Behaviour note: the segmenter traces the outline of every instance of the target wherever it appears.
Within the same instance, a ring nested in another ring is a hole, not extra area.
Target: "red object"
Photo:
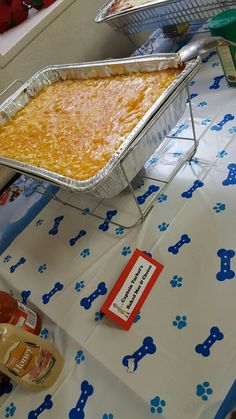
[[[28,18],[28,13],[30,8],[33,8],[37,10],[40,10],[51,5],[56,0],[0,0],[0,33],[2,33],[14,26],[18,25],[24,21]]]
[[[10,6],[8,3],[0,1],[0,33],[2,33],[9,29],[11,22],[11,11]]]
[[[9,197],[10,193],[8,189],[0,195],[0,206],[4,206],[6,203]]]
[[[22,0],[23,2],[23,4],[27,5],[37,10],[40,10],[44,8],[45,7],[49,7],[51,4],[55,2],[55,0]]]
[[[11,25],[14,26],[22,22],[27,19],[28,15],[28,7],[22,4],[20,0],[12,0],[11,3]]]
[[[47,7],[48,7],[56,1],[54,0],[43,0],[44,6]]]
[[[106,300],[101,309],[101,312],[112,319],[126,330],[129,330],[147,297],[164,267],[163,265],[138,249],[136,249]]]
[[[20,327],[34,334],[39,335],[42,326],[41,317],[36,313],[18,301],[8,293],[0,290],[0,323],[9,323],[18,327]]]

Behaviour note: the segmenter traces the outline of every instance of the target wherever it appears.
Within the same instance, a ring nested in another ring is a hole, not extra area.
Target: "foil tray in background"
[[[182,71],[146,113],[119,148],[107,164],[95,176],[83,181],[78,181],[42,168],[0,156],[0,164],[31,176],[47,180],[62,187],[68,188],[73,191],[82,192],[101,198],[108,198],[118,194],[128,186],[127,179],[131,181],[143,167],[146,161],[157,148],[175,125],[184,112],[186,104],[186,85],[198,70],[200,63],[200,58],[187,62]],[[179,66],[177,54],[158,54],[150,56],[135,57],[117,60],[111,60],[88,63],[50,66],[38,72],[0,106],[0,125],[14,115],[21,109],[46,86],[59,81],[69,79],[84,79],[98,77],[108,77],[113,75],[152,71]],[[125,165],[125,177],[121,166],[123,161]]]
[[[205,19],[208,19],[227,9],[236,5],[236,0],[156,0],[148,3],[147,0],[145,4],[133,7],[109,15],[109,9],[116,0],[108,0],[100,10],[95,20],[98,23],[106,22],[115,29],[123,32],[129,34],[146,31],[160,27],[163,28],[170,25],[174,25],[189,22]]]

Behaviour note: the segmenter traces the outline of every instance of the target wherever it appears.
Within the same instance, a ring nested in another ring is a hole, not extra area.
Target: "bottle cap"
[[[221,36],[226,39],[231,41],[236,42],[236,9],[231,9],[223,12],[214,17],[213,17],[209,23],[209,28],[213,36]]]

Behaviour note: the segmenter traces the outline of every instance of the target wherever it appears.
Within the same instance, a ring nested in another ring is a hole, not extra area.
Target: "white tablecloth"
[[[22,291],[31,291],[27,303],[41,312],[44,321],[41,336],[52,340],[63,354],[65,361],[64,372],[54,386],[44,393],[32,393],[17,386],[10,393],[1,396],[0,417],[27,418],[29,412],[41,405],[46,394],[52,394],[53,407],[40,413],[42,418],[68,418],[70,410],[75,407],[81,395],[81,383],[86,381],[93,386],[93,393],[86,401],[84,412],[87,419],[117,419],[162,417],[168,419],[194,419],[213,418],[235,378],[235,306],[236,236],[235,166],[228,166],[236,163],[236,90],[227,86],[218,57],[215,52],[206,57],[198,74],[191,83],[195,124],[200,142],[197,153],[156,200],[154,208],[142,224],[128,231],[111,225],[106,232],[99,229],[101,221],[88,215],[86,209],[83,214],[54,200],[50,202],[12,243],[0,258],[0,288],[10,290],[19,299]],[[126,332],[100,314],[100,308],[136,247],[147,252],[164,265],[163,270],[130,331]],[[165,154],[158,160],[154,155],[149,161],[148,172],[156,176],[173,168],[184,152],[183,142],[173,140],[167,145]],[[141,359],[135,372],[129,373],[122,363],[123,357],[138,350],[147,336],[152,337],[157,348],[156,352]],[[105,282],[108,292],[94,300],[90,309],[86,310],[80,305],[81,298],[91,295],[100,282]],[[96,202],[60,190],[58,196],[92,210]],[[126,195],[121,199],[110,200],[99,212],[104,215],[107,209],[114,209],[116,203],[125,220],[129,216],[129,205],[124,206],[122,199],[130,200]],[[188,113],[175,129],[183,136],[191,132]],[[185,233],[192,240],[181,247],[176,255],[167,249],[178,242]],[[52,290],[59,281],[64,288],[56,292],[46,305],[41,297]],[[204,345],[210,350],[207,357],[202,345],[199,353],[194,349],[211,335],[211,341]],[[71,246],[70,241],[83,229],[86,233]],[[26,260],[11,273],[11,269],[22,257]],[[147,182],[140,185],[140,194],[147,190]],[[57,218],[58,227],[50,233]],[[221,331],[223,338],[215,341]],[[214,326],[218,332],[210,331]]]

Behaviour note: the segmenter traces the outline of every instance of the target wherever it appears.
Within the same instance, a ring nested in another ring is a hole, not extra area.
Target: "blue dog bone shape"
[[[94,390],[93,386],[90,384],[89,384],[87,380],[84,380],[81,384],[81,394],[79,399],[77,403],[75,408],[71,409],[69,413],[69,419],[84,419],[85,416],[84,409],[86,405],[88,398],[88,397],[92,395]]]
[[[92,294],[87,297],[85,297],[81,300],[80,305],[86,310],[90,309],[90,308],[92,305],[93,301],[101,295],[105,295],[107,292],[106,284],[104,282],[100,282],[97,287],[97,288]]]
[[[79,234],[73,238],[72,237],[69,241],[70,246],[74,246],[79,239],[87,234],[85,230],[81,229],[83,230],[80,230]]]
[[[191,100],[198,96],[200,94],[196,93],[191,93],[190,97],[190,101]],[[189,99],[187,99],[187,103],[189,103]],[[175,133],[174,135],[171,135],[175,137],[176,137]]]
[[[39,415],[46,410],[50,410],[53,406],[53,402],[51,398],[52,397],[51,394],[47,394],[49,395],[46,395],[44,400],[42,404],[39,407],[34,410],[30,411],[28,415],[28,419],[34,419],[38,418]]]
[[[207,56],[202,59],[202,63],[207,63],[212,56],[217,54],[216,51],[211,51]]]
[[[217,255],[221,260],[221,265],[220,270],[216,275],[217,280],[222,281],[227,280],[225,279],[230,279],[234,278],[235,274],[235,272],[234,271],[230,269],[231,259],[232,258],[235,256],[235,251],[233,250],[219,249],[217,253]]]
[[[142,195],[141,195],[137,197],[137,200],[140,205],[145,203],[145,202],[150,195],[156,192],[160,189],[159,186],[154,185],[150,185],[147,192]]]
[[[54,224],[52,228],[49,232],[48,234],[51,235],[56,235],[58,233],[59,227],[59,226],[61,222],[64,218],[64,216],[59,216],[54,219]]]
[[[201,344],[199,344],[195,347],[195,351],[205,357],[208,357],[210,354],[210,349],[214,344],[217,341],[219,341],[223,339],[224,337],[223,333],[220,331],[218,327],[215,326],[210,329],[210,334],[206,340]]]
[[[226,114],[222,120],[218,123],[217,124],[212,126],[211,129],[211,130],[216,131],[221,131],[223,126],[228,122],[234,119],[235,117],[231,114]]]
[[[189,243],[190,243],[191,240],[187,234],[183,234],[181,237],[181,238],[176,244],[169,247],[168,250],[170,253],[174,254],[178,254],[179,250],[184,244]]]
[[[42,297],[43,304],[48,304],[50,300],[54,295],[57,292],[62,290],[63,288],[63,284],[59,283],[61,282],[56,282],[54,287],[53,288],[49,293],[45,293]]]
[[[199,188],[203,186],[204,184],[203,182],[199,180],[195,180],[192,187],[188,190],[184,192],[183,192],[181,196],[188,199],[192,197],[194,191]]]
[[[109,210],[111,211],[107,211],[106,215],[106,219],[103,223],[98,226],[99,230],[106,231],[109,229],[109,223],[112,219],[117,213],[117,210]]]
[[[224,75],[219,76],[214,77],[213,81],[214,80],[213,84],[208,88],[211,89],[218,89],[220,86],[220,82],[224,77]]]
[[[131,355],[128,355],[123,358],[122,363],[123,365],[129,369],[130,369],[130,364],[132,364],[133,368],[131,372],[133,372],[137,369],[139,361],[148,354],[154,354],[156,351],[156,346],[153,342],[153,341],[152,337],[148,336],[143,341],[143,343],[141,347]]]
[[[29,290],[25,290],[21,292],[22,302],[22,303],[26,305],[27,303],[27,301],[31,294],[31,291]]]
[[[233,185],[236,184],[236,164],[232,163],[227,166],[227,167],[229,171],[227,178],[222,182],[223,186]]]
[[[5,394],[9,394],[12,391],[13,387],[12,383],[8,380],[5,382],[4,383],[1,389],[0,390],[0,397]]]
[[[177,130],[172,134],[172,137],[178,137],[178,135],[180,135],[184,130],[188,128],[189,125],[187,124],[181,124]],[[191,99],[199,95],[197,94],[193,94],[195,93],[191,94]]]
[[[10,268],[10,273],[14,273],[15,271],[18,267],[26,262],[26,259],[23,257],[21,257],[19,261],[14,265],[13,264]]]

